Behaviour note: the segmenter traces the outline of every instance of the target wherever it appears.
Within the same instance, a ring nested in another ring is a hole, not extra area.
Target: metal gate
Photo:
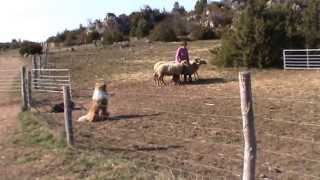
[[[283,57],[284,65],[284,69],[320,69],[320,49],[285,49],[287,50],[283,50]]]

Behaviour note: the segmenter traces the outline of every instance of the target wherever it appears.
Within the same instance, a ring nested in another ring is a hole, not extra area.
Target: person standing
[[[188,81],[187,80],[187,75],[189,75],[189,80],[191,83],[192,79],[190,72],[189,74],[188,71],[189,68],[188,67],[190,66],[189,55],[187,47],[187,41],[183,41],[181,45],[177,50],[176,53],[176,57],[175,59],[176,63],[184,63],[186,66],[183,71],[184,77],[184,82]]]

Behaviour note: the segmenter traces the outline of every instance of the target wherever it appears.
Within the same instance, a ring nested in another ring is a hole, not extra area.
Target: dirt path
[[[13,90],[12,84],[19,76],[20,67],[24,64],[19,57],[9,56],[0,57],[0,117],[0,179],[5,179],[9,177],[8,175],[9,171],[7,167],[9,166],[8,161],[12,158],[13,154],[15,148],[11,146],[10,140],[16,131],[17,132],[18,125],[18,121],[17,117],[20,111],[20,98],[17,96],[18,92],[15,92],[15,94],[11,94],[14,92],[8,92]],[[6,84],[6,86],[3,85]]]

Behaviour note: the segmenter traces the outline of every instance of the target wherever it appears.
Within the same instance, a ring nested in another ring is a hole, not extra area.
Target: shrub
[[[66,37],[64,42],[65,46],[72,46],[80,44],[80,39],[78,35],[79,35],[78,32],[74,31],[69,31],[66,33]]]
[[[113,44],[114,42],[118,42],[123,41],[128,39],[119,31],[115,30],[109,30],[111,29],[107,30],[106,30],[103,35],[103,44]]]
[[[28,41],[24,41],[21,45],[21,47],[19,51],[20,55],[29,54],[41,54],[42,52],[42,48],[41,44],[33,42]]]
[[[91,43],[96,40],[98,40],[102,37],[101,36],[97,31],[93,31],[89,33],[86,38],[88,39],[86,39],[87,43]]]
[[[177,37],[175,32],[171,26],[170,26],[166,23],[160,23],[160,24],[156,26],[154,30],[152,32],[150,36],[151,40],[158,41],[162,41],[166,42],[175,41],[177,40]]]
[[[147,23],[149,22],[144,19],[140,19],[137,26],[135,30],[135,35],[140,38],[144,37],[148,35],[149,35],[149,33],[151,29],[150,25]]]
[[[194,27],[191,33],[191,35],[192,39],[197,40],[205,40],[212,39],[216,38],[215,32],[210,28],[206,27],[201,27],[197,26],[195,27]]]

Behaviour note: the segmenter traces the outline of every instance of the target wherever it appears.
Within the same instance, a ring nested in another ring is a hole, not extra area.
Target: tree
[[[319,0],[310,0],[307,7],[304,11],[303,13],[303,17],[302,28],[305,39],[305,44],[306,48],[316,48],[320,41],[320,39],[319,32],[320,34],[319,27],[319,14],[320,12],[319,7],[320,3]]]
[[[185,14],[186,12],[185,8],[182,6],[180,6],[179,2],[176,1],[174,4],[174,6],[172,10],[172,13]]]
[[[172,27],[168,23],[164,22],[161,23],[155,27],[155,28],[152,32],[150,36],[151,39],[155,41],[162,41],[166,42],[175,41],[177,40],[177,37],[175,32]]]
[[[195,5],[195,11],[198,17],[200,17],[203,12],[205,9],[207,5],[207,0],[197,0],[196,4]]]
[[[229,31],[227,35],[223,37],[221,49],[217,52],[217,58],[214,63],[221,66],[246,67],[257,67],[261,68],[274,66],[278,67],[282,65],[281,56],[282,49],[286,48],[289,42],[287,32],[286,22],[288,17],[288,13],[283,6],[276,6],[268,8],[266,6],[266,1],[262,1],[249,0],[247,6],[243,12],[241,12],[240,16],[235,26],[235,31]]]
[[[24,41],[21,45],[20,49],[19,51],[20,55],[29,54],[41,54],[42,52],[42,48],[41,44],[29,41]]]
[[[123,34],[119,31],[111,29],[108,29],[104,32],[103,37],[103,44],[113,44],[114,42],[118,42],[126,40],[126,39]]]
[[[88,33],[87,37],[85,38],[87,38],[86,41],[88,43],[92,43],[92,42],[100,39],[101,37],[101,35],[95,30],[91,31],[93,32]]]
[[[140,38],[144,37],[148,35],[149,35],[150,30],[151,28],[147,21],[144,19],[140,19],[137,26],[135,31],[135,35]]]

